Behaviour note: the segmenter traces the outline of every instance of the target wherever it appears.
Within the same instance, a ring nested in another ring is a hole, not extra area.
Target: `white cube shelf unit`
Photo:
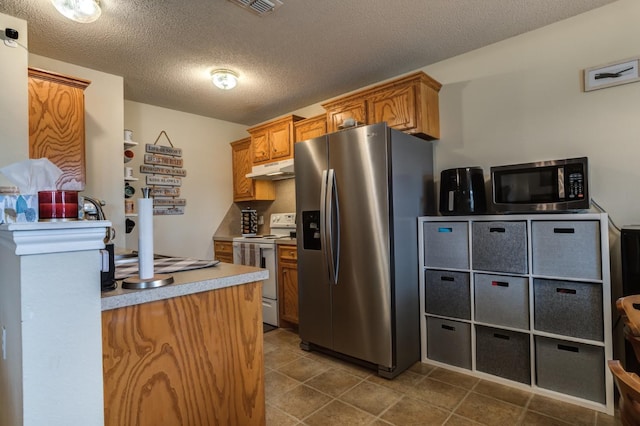
[[[576,404],[610,414],[614,413],[613,378],[605,362],[612,358],[612,335],[608,219],[605,213],[569,213],[561,214],[498,215],[419,217],[419,229],[422,362],[454,370]]]

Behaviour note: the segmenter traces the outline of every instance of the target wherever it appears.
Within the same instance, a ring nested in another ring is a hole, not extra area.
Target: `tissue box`
[[[0,193],[0,224],[6,223],[25,222],[38,222],[38,199],[37,195],[9,194]]]

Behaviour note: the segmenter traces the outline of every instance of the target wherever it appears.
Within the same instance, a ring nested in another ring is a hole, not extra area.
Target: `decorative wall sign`
[[[184,207],[179,206],[181,207],[163,208],[155,208],[153,209],[154,213],[154,215],[180,215],[184,214]]]
[[[144,154],[144,164],[157,165],[169,166],[174,167],[183,167],[183,159],[169,156],[153,154]]]
[[[174,148],[173,145],[170,147],[156,145],[148,144],[147,143],[145,151],[149,153],[154,153],[168,155],[182,157],[182,149],[178,148]],[[162,130],[161,134],[165,132]],[[158,138],[159,139],[160,135]],[[157,144],[157,139],[156,142]]]
[[[186,176],[186,169],[181,169],[169,167],[154,166],[140,165],[140,172],[148,174],[159,174],[175,176],[184,177]]]
[[[150,191],[150,195],[153,197],[176,197],[180,196],[180,188],[178,187],[153,187]]]
[[[186,199],[172,198],[154,198],[154,202],[153,203],[154,207],[157,206],[186,206]]]
[[[186,176],[187,172],[183,168],[182,149],[174,147],[166,132],[162,130],[153,144],[145,144],[144,164],[140,166],[140,172],[147,175],[145,179],[147,185],[150,186],[150,193],[153,198],[153,215],[179,215],[184,214],[184,208],[186,205],[186,199],[177,198],[180,194],[180,187],[182,184],[182,178]],[[158,141],[164,135],[170,146],[157,145]]]
[[[183,181],[179,178],[168,177],[152,176],[146,176],[146,185],[152,185],[175,186],[181,186]]]
[[[584,72],[584,92],[604,88],[640,81],[639,66],[640,58],[632,58],[585,69]]]

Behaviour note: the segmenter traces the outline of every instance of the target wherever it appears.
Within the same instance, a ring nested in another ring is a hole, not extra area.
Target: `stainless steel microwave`
[[[568,212],[588,209],[590,204],[588,177],[588,157],[575,158],[491,167],[490,171],[492,183],[492,207],[495,212],[502,213],[541,212]]]

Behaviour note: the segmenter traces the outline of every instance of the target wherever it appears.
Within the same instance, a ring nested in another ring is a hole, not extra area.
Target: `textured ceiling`
[[[93,24],[77,24],[60,16],[49,0],[1,0],[0,12],[27,20],[29,52],[124,77],[125,99],[248,125],[253,125],[283,114],[537,28],[613,2],[609,0],[283,0],[284,4],[272,14],[260,17],[225,0],[101,0],[103,11],[101,18]],[[239,85],[233,91],[222,91],[213,87],[207,75],[213,68],[231,68],[240,74]]]

